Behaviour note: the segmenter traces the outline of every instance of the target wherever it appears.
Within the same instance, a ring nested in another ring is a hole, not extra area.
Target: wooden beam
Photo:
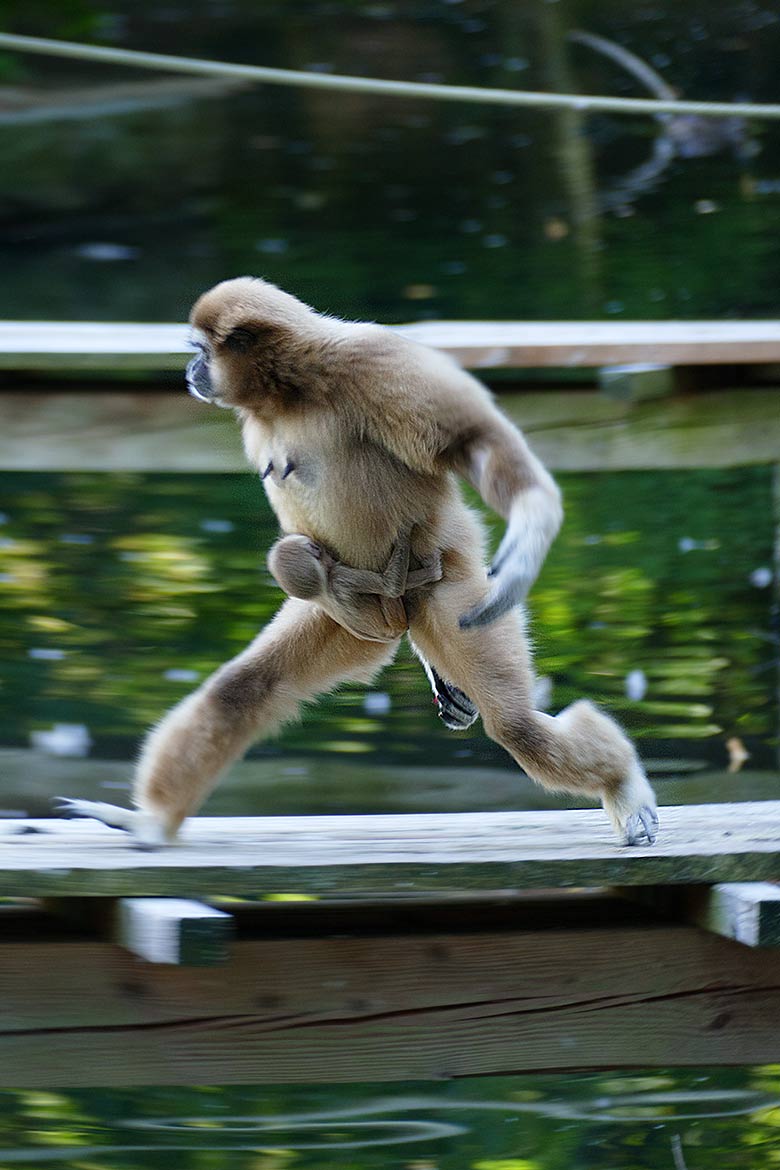
[[[0,896],[165,896],[254,895],[293,891],[311,896],[352,895],[387,897],[504,889],[614,885],[692,884],[780,879],[780,801],[662,808],[659,841],[652,847],[622,847],[616,841],[602,809],[563,811],[244,818],[194,818],[186,824],[180,844],[152,853],[136,850],[126,835],[91,821],[40,820],[28,823],[38,832],[20,833],[20,821],[0,821]]]
[[[671,365],[760,364],[780,361],[780,321],[564,321],[518,322],[442,321],[395,326],[400,334],[453,355],[464,366],[475,369],[564,367],[575,368],[651,362]],[[186,324],[177,324],[2,321],[0,325],[0,369],[47,372],[117,370],[151,373],[182,368],[191,355]]]
[[[149,962],[190,966],[213,966],[226,961],[234,924],[230,915],[205,904],[188,899],[168,898],[124,898],[118,900],[115,909],[114,941],[137,956]]]
[[[651,468],[727,467],[777,461],[780,450],[780,400],[775,389],[716,390],[637,403],[613,399],[595,390],[501,393],[500,407],[526,432],[535,450],[551,469],[576,471]],[[233,413],[209,408],[181,393],[116,391],[75,392],[7,391],[0,393],[0,470],[186,471],[203,472],[245,471],[247,467]]]
[[[719,883],[712,886],[673,887],[667,886],[628,887],[620,891],[622,895],[642,906],[654,909],[668,917],[693,923],[709,931],[751,947],[780,947],[780,886],[766,882],[741,882],[737,883]]]
[[[377,912],[373,931],[351,925],[348,908],[337,919],[324,916],[319,936],[296,936],[293,920],[253,938],[243,934],[216,978],[213,970],[141,963],[120,948],[89,940],[50,937],[40,924],[23,938],[5,927],[0,949],[0,1085],[12,1088],[111,1085],[221,1083],[308,1083],[434,1079],[534,1071],[776,1063],[780,1057],[780,953],[740,947],[690,926],[653,923],[636,907],[633,920],[613,921],[608,904],[595,898],[592,913],[579,901],[582,926],[559,924],[554,904],[538,905],[534,924],[523,930],[524,911],[512,908],[516,929],[491,927],[473,932],[382,930],[382,914]]]
[[[692,893],[687,902],[691,920],[706,929],[751,947],[780,946],[780,887],[764,882],[722,883]]]

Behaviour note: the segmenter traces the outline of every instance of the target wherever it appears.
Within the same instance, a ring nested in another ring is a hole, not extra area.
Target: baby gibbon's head
[[[293,534],[282,538],[275,543],[269,552],[267,563],[270,572],[279,585],[289,596],[312,601],[327,591],[327,576],[322,560],[322,550],[317,543],[300,534]]]

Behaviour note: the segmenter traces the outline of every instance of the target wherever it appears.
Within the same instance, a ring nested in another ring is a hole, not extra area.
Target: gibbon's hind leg
[[[534,710],[534,681],[530,653],[521,615],[512,611],[489,625],[464,630],[458,626],[459,615],[477,602],[486,589],[481,567],[477,565],[471,578],[440,582],[417,608],[409,631],[422,656],[453,685],[469,696],[480,712],[487,735],[503,746],[533,779],[548,789],[581,793],[600,799],[621,841],[627,844],[654,841],[658,822],[655,799],[634,748],[617,724],[588,701],[578,700],[555,717]]]
[[[357,639],[312,603],[289,598],[271,622],[243,652],[223,666],[167,714],[146,739],[137,768],[133,793],[134,811],[82,800],[61,802],[71,815],[92,817],[114,827],[130,830],[140,845],[152,846],[172,841],[183,821],[197,809],[223,773],[256,739],[267,736],[297,716],[300,704],[346,681],[368,682],[394,655],[398,643],[386,644]]]

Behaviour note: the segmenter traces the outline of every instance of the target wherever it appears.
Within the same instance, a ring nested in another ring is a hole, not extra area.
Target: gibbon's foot
[[[479,713],[476,707],[466,694],[452,684],[447,682],[439,676],[437,672],[433,671],[434,701],[440,719],[449,730],[465,730],[475,722]]]
[[[637,812],[628,818],[625,830],[625,845],[629,846],[642,844],[644,838],[649,845],[655,843],[659,825],[659,819],[657,811],[654,807],[642,806]]]
[[[152,814],[123,808],[102,802],[60,797],[55,799],[54,804],[58,811],[66,818],[82,818],[95,819],[109,827],[130,833],[136,846],[145,849],[151,849],[170,844],[171,840],[160,823]]]

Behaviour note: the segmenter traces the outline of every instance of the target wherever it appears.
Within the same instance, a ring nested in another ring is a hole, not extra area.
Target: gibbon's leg
[[[136,770],[132,811],[83,800],[62,801],[65,813],[93,817],[114,827],[129,829],[141,845],[158,845],[173,840],[182,822],[197,809],[227,767],[242,755],[254,740],[266,736],[297,716],[299,705],[347,680],[367,682],[394,656],[398,642],[389,645],[357,639],[312,603],[289,598],[271,622],[243,652],[217,670],[210,678],[169,712],[147,738]]]
[[[472,629],[459,629],[458,616],[479,601],[486,589],[482,567],[475,565],[473,574],[457,580],[443,581],[431,590],[412,617],[410,633],[416,646],[434,669],[471,698],[480,712],[487,735],[503,746],[533,779],[548,789],[583,793],[600,799],[620,839],[629,845],[654,840],[658,822],[654,795],[632,744],[614,721],[588,701],[578,700],[555,717],[534,710],[534,681],[530,653],[521,615],[513,610],[491,624]]]

